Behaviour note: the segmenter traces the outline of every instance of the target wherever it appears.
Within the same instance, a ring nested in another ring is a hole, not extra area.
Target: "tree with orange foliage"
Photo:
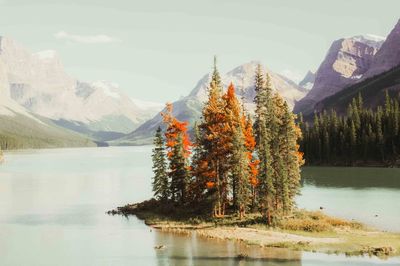
[[[172,114],[173,108],[172,104],[166,104],[166,113],[162,113],[163,121],[166,125],[166,132],[165,132],[167,156],[169,163],[169,168],[168,175],[170,179],[170,187],[171,199],[182,204],[187,203],[187,194],[190,180],[189,169],[189,160],[191,143],[187,131],[188,122],[181,122]]]
[[[244,145],[244,128],[242,116],[242,111],[241,106],[235,94],[235,90],[234,86],[231,82],[223,96],[224,106],[224,110],[226,121],[226,131],[224,135],[224,140],[225,146],[228,152],[225,158],[225,163],[228,167],[230,171],[229,176],[229,182],[231,186],[232,193],[233,207],[238,210],[239,206],[237,196],[238,196],[239,178],[236,167],[239,162],[238,160],[242,160],[241,154],[235,154],[244,150],[238,147],[241,145]],[[244,166],[244,171],[246,168]]]
[[[199,126],[200,137],[198,143],[196,143],[197,149],[202,151],[200,156],[194,163],[193,168],[200,187],[204,188],[202,195],[211,200],[213,207],[213,217],[222,217],[225,212],[225,206],[227,202],[228,188],[228,181],[229,165],[227,162],[227,157],[230,151],[231,146],[226,141],[226,136],[229,129],[227,122],[226,114],[224,110],[225,104],[222,98],[222,86],[220,76],[216,66],[216,60],[214,60],[214,69],[208,91],[208,99],[203,108],[202,115],[202,120]]]
[[[258,169],[260,161],[254,157],[253,153],[255,149],[256,143],[255,137],[253,133],[253,124],[250,116],[248,114],[247,119],[244,112],[242,118],[245,131],[244,130],[245,142],[245,146],[247,150],[248,164],[248,169],[250,173],[250,177],[251,193],[252,194],[251,201],[251,206],[254,211],[256,209],[257,197],[257,187],[259,183],[258,177],[259,169]]]

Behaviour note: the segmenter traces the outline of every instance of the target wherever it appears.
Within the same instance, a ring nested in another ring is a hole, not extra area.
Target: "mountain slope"
[[[384,72],[389,70],[395,67],[400,64],[400,20],[399,20],[384,42],[381,47],[372,60],[371,65],[367,72],[365,73],[364,78],[365,79]]]
[[[96,144],[87,138],[74,132],[59,127],[53,124],[50,120],[37,117],[29,113],[22,107],[4,95],[4,93],[0,93],[0,145],[1,149],[43,148],[65,147],[86,146],[96,146]]]
[[[355,96],[356,98],[360,92],[363,98],[364,106],[372,108],[376,107],[378,105],[383,105],[385,97],[385,90],[387,89],[389,93],[392,97],[400,97],[400,66],[396,67],[383,73],[374,76],[354,85],[350,86],[335,94],[322,100],[316,104],[315,110],[318,112],[334,109],[340,114],[345,114],[348,105]]]
[[[312,113],[315,103],[338,92],[349,85],[359,82],[364,74],[368,71],[375,55],[380,48],[384,40],[368,36],[355,36],[350,38],[344,38],[334,41],[329,49],[327,54],[317,71],[315,75],[315,81],[312,88],[306,96],[295,104],[294,112]]]
[[[315,82],[315,73],[308,71],[303,79],[299,82],[299,86],[307,90],[307,91],[311,90]]]
[[[253,61],[239,66],[221,76],[224,87],[225,89],[231,81],[235,85],[237,95],[243,102],[248,111],[253,112],[254,108],[253,100],[255,95],[254,86],[254,75],[258,62]],[[203,104],[207,99],[207,90],[210,80],[210,73],[204,76],[198,82],[189,95],[173,103],[174,108],[173,113],[179,120],[188,121],[192,127],[194,122],[200,118]],[[153,137],[154,133],[158,126],[162,124],[162,118],[159,112],[157,115],[143,124],[134,131],[126,136],[122,138],[109,143],[115,145],[134,145],[150,143]],[[270,74],[274,90],[281,94],[291,107],[294,105],[294,102],[300,99],[306,94],[306,90],[296,85],[295,83],[284,77],[271,71],[267,70]]]
[[[155,113],[149,114],[149,110],[143,110],[134,104],[132,100],[114,83],[100,81],[88,83],[79,81],[66,73],[56,51],[45,51],[37,53],[32,53],[10,38],[0,37],[0,66],[3,85],[7,85],[10,97],[31,112],[37,115],[51,119],[60,125],[82,133],[92,132],[91,136],[96,136],[96,133],[107,132],[119,134],[130,132]]]

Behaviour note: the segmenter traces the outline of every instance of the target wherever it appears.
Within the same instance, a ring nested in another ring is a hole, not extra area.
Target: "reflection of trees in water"
[[[275,248],[261,248],[255,245],[247,245],[237,242],[212,239],[213,240],[197,237],[194,233],[190,236],[172,233],[160,232],[155,233],[155,241],[154,245],[166,245],[165,249],[155,251],[158,266],[176,265],[181,266],[194,265],[192,266],[203,265],[211,266],[228,265],[254,265],[301,266],[301,252]],[[240,259],[238,255],[244,255]]]
[[[400,189],[400,168],[382,168],[338,167],[303,167],[302,172],[302,185],[311,184],[320,187],[324,187],[343,188],[347,187],[356,189],[363,188],[391,188]]]

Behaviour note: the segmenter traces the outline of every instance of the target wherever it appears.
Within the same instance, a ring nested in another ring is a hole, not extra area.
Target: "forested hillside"
[[[305,122],[301,115],[299,119],[299,123],[303,133],[303,138],[301,142],[301,149],[305,154],[307,164],[337,165],[383,165],[387,166],[400,165],[400,134],[399,123],[400,115],[398,97],[391,97],[388,92],[384,93],[381,91],[382,96],[376,92],[376,94],[385,99],[385,103],[383,107],[379,105],[375,109],[365,107],[363,98],[360,93],[357,98],[353,98],[347,109],[346,115],[338,115],[334,108],[331,112],[324,111],[315,115],[312,123]]]
[[[95,143],[83,136],[68,130],[60,128],[48,121],[41,123],[20,114],[15,114],[15,116],[0,116],[0,146],[2,150],[13,149],[40,148],[69,147],[88,146],[96,146]]]

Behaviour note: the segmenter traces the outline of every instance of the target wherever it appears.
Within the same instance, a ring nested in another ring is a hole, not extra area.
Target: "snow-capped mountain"
[[[254,76],[257,66],[260,62],[254,61],[239,66],[221,76],[223,85],[226,88],[231,82],[235,85],[237,94],[242,98],[244,98],[245,103],[252,103],[255,96],[254,85]],[[290,80],[284,76],[273,72],[268,69],[265,70],[271,75],[272,84],[274,89],[279,92],[282,97],[288,102],[289,106],[293,107],[295,101],[302,98],[305,94],[305,91]],[[211,77],[211,73],[207,73],[196,85],[189,95],[198,99],[203,102],[207,99],[207,89],[209,85]]]
[[[303,79],[303,80],[300,81],[298,85],[308,91],[311,90],[314,84],[315,80],[315,73],[311,72],[313,71],[308,71]]]
[[[399,65],[400,63],[400,19],[393,29],[389,34],[374,57],[371,63],[370,67],[363,77],[365,79],[371,77],[389,70]]]
[[[137,106],[116,84],[104,81],[99,81],[90,83],[77,80],[66,73],[59,57],[55,51],[50,50],[36,53],[32,53],[10,38],[0,37],[0,54],[1,82],[7,86],[11,98],[33,113],[53,120],[58,124],[83,133],[101,131],[124,133],[130,132],[155,113]]]
[[[33,114],[16,102],[10,97],[10,86],[4,65],[0,60],[0,149],[37,148],[54,147],[91,146],[95,146],[95,144],[87,138],[74,132],[59,127],[47,120]]]
[[[244,102],[246,109],[251,112],[255,109],[253,102],[255,96],[254,83],[254,77],[258,62],[254,61],[239,66],[221,76],[224,88],[227,88],[230,82],[234,83],[236,89],[236,93],[240,99]],[[203,104],[207,98],[207,91],[211,77],[211,73],[208,73],[200,79],[189,95],[173,103],[173,114],[180,120],[188,121],[191,125],[200,118]],[[300,99],[306,94],[306,90],[300,87],[292,81],[267,69],[267,71],[271,76],[272,85],[274,90],[278,92],[288,103],[292,108],[296,100]],[[162,124],[162,118],[160,112],[151,119],[147,121],[130,134],[117,141],[120,143],[131,144],[149,143],[157,127]]]
[[[380,38],[372,35],[365,35],[361,36],[356,36],[348,38],[344,38],[334,41],[329,49],[325,58],[318,69],[315,75],[315,80],[312,88],[307,95],[295,104],[294,112],[311,112],[316,102],[321,100],[336,93],[344,88],[361,80],[363,76],[370,68],[374,57],[384,42],[384,38]]]

